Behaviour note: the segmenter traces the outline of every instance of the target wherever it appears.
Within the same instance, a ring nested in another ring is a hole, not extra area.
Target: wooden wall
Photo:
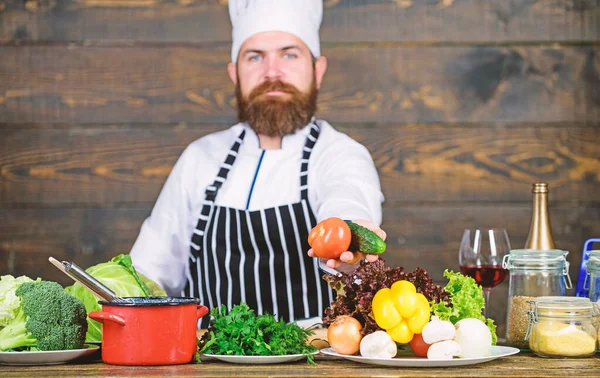
[[[571,275],[575,281],[584,240],[600,235],[600,0],[325,0],[321,46],[331,65],[320,96],[319,115],[367,146],[377,163],[386,197],[383,228],[389,233],[388,263],[412,269],[422,265],[441,283],[444,268],[458,269],[457,250],[464,227],[507,227],[513,247],[522,247],[529,228],[532,183],[542,181],[550,183],[551,219],[557,247],[570,251]],[[129,251],[173,164],[188,143],[208,133],[228,127],[235,122],[234,92],[225,70],[230,55],[230,27],[225,0],[0,0],[0,274],[41,276],[69,285],[70,281],[47,262],[48,256],[75,261],[84,267]],[[504,324],[507,283],[493,293],[493,317]]]

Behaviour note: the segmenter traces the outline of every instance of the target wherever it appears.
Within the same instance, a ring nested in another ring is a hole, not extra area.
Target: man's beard
[[[252,90],[248,97],[243,96],[239,82],[236,86],[236,95],[238,107],[238,117],[240,122],[246,122],[254,129],[257,134],[265,135],[270,137],[283,136],[294,133],[308,124],[315,113],[318,92],[314,77],[308,93],[301,92],[295,86],[278,81],[267,81]],[[281,91],[287,94],[278,96],[270,96],[265,93],[270,91]]]

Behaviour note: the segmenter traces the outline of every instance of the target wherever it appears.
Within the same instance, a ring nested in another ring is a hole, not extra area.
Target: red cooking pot
[[[183,364],[191,362],[195,355],[197,348],[197,321],[209,312],[208,308],[199,304],[199,300],[195,298],[161,297],[132,297],[127,299],[131,302],[98,301],[102,306],[102,311],[89,313],[90,318],[103,323],[102,338],[102,359],[105,363],[121,365],[158,365]]]

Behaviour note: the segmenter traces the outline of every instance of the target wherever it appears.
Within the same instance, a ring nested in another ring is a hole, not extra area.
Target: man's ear
[[[237,75],[237,66],[235,62],[230,62],[227,67],[228,72],[229,76],[232,81],[234,85],[237,85],[238,78]]]
[[[327,69],[327,61],[326,57],[322,56],[316,58],[314,65],[315,69],[315,79],[316,89],[320,89],[323,77]]]

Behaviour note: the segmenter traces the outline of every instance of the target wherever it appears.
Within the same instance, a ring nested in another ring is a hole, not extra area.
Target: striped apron
[[[308,256],[308,234],[317,223],[308,201],[308,166],[310,155],[319,135],[319,127],[313,123],[303,149],[300,174],[300,202],[254,211],[245,210],[215,205],[215,199],[235,161],[245,135],[245,130],[238,136],[212,184],[205,190],[205,199],[190,245],[188,280],[183,296],[198,297],[201,303],[211,308],[226,305],[228,310],[243,301],[258,314],[269,313],[287,322],[313,317],[322,317],[333,298],[332,290],[321,277],[317,259]],[[199,324],[199,328],[207,328],[210,317],[204,316]]]

